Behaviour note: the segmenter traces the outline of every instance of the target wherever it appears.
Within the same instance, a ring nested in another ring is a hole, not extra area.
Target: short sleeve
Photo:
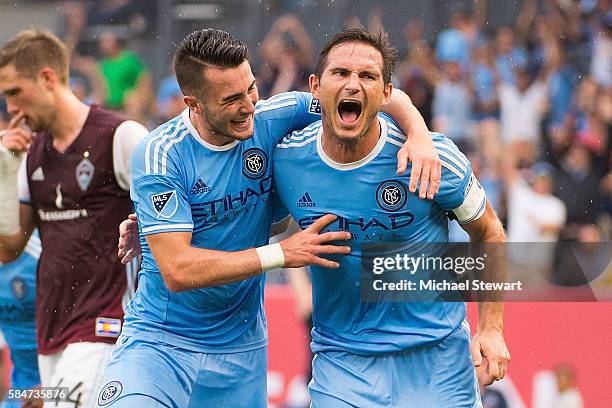
[[[188,201],[184,178],[172,158],[168,157],[159,170],[155,171],[156,166],[148,167],[142,164],[151,158],[144,157],[146,140],[139,144],[132,157],[132,177],[131,196],[136,208],[140,230],[143,235],[148,235],[163,232],[190,232],[194,229],[190,205]]]
[[[113,160],[114,172],[117,182],[122,189],[126,190],[130,190],[130,158],[133,151],[138,142],[144,138],[148,132],[144,126],[137,122],[129,120],[120,124],[116,129],[113,141]]]
[[[486,195],[483,188],[474,175],[469,161],[450,139],[438,134],[434,134],[434,145],[439,155],[442,165],[442,173],[440,189],[434,200],[437,203],[445,210],[451,212],[460,223],[469,223],[481,217],[484,212],[486,204]]]

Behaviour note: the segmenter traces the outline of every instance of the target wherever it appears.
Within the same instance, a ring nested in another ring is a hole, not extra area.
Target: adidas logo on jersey
[[[298,201],[297,206],[301,208],[307,207],[308,208],[316,207],[316,203],[313,201],[308,192],[306,192]]]
[[[41,167],[39,167],[32,173],[31,177],[31,181],[44,181],[45,178],[44,175],[43,171]]]
[[[211,188],[206,185],[202,180],[203,179],[199,178],[198,179],[196,183],[189,192],[194,195],[196,194],[200,194],[211,191]]]

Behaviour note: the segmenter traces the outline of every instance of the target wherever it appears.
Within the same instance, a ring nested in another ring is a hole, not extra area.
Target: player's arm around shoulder
[[[302,129],[312,123],[320,120],[320,107],[318,100],[314,99],[310,93],[293,91],[278,94],[273,96],[266,100],[261,100],[257,102],[255,111],[256,129],[256,135],[263,137],[262,133],[266,133],[266,139],[271,141],[273,146],[280,142],[288,133]]]

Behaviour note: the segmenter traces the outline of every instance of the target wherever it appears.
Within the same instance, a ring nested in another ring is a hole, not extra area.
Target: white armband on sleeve
[[[13,153],[7,150],[0,152],[0,235],[13,235],[19,230],[20,226],[19,203],[17,183],[17,176],[21,163],[22,155]]]
[[[113,160],[114,172],[117,182],[122,189],[129,191],[131,182],[130,175],[130,165],[131,155],[137,143],[147,135],[148,131],[144,126],[139,123],[132,120],[127,120],[119,125],[116,130],[113,141]]]
[[[463,203],[459,207],[452,210],[457,219],[461,223],[468,223],[478,219],[484,214],[486,203],[486,195],[484,190],[474,175],[471,174],[470,178],[465,194]]]

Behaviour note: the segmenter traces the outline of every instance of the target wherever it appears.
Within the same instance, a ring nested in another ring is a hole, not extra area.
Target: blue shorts
[[[469,348],[470,334],[464,323],[446,338],[434,344],[418,347],[398,353],[373,356],[362,356],[344,352],[333,351],[316,353],[313,362],[313,379],[308,386],[313,408],[347,408],[358,407],[437,408],[441,407],[464,408],[482,408],[477,379],[470,355]]]
[[[157,407],[180,408],[210,407],[265,408],[267,404],[267,347],[245,352],[224,354],[200,353],[165,344],[124,336],[120,336],[105,374],[106,380],[97,397],[97,406],[113,408]]]

